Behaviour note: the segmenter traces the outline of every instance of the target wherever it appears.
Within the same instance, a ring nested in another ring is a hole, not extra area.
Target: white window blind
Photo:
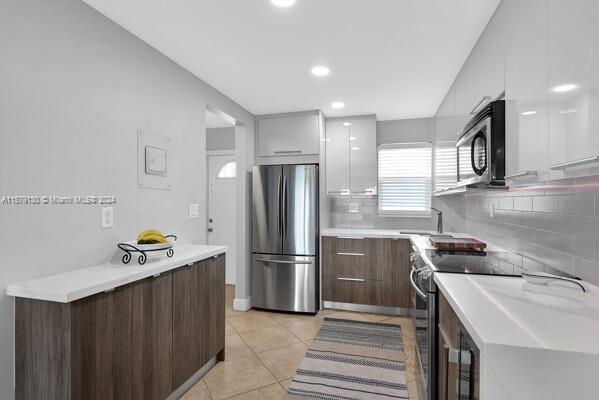
[[[381,145],[378,150],[378,185],[379,189],[378,204],[379,213],[403,216],[430,216],[431,196],[432,150],[430,143],[407,143],[403,144]]]
[[[456,141],[441,142],[435,144],[435,190],[437,191],[449,189],[455,187],[457,183],[457,156]]]

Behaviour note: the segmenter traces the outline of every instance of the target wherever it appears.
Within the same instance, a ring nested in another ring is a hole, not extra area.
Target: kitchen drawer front
[[[381,282],[372,280],[358,278],[332,277],[325,277],[323,280],[323,300],[332,302],[357,304],[376,305],[380,304],[381,294]]]
[[[326,236],[322,238],[323,253],[357,253],[366,255],[375,254],[381,254],[382,252],[383,239],[369,238],[361,238],[357,236],[337,237],[328,237]]]
[[[332,277],[339,277],[356,278],[378,280],[382,280],[381,256],[369,255],[363,253],[351,252],[336,252],[334,253],[323,253],[323,276]]]

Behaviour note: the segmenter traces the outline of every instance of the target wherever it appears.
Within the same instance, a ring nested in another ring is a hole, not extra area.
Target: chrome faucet
[[[443,212],[435,208],[431,207],[431,211],[432,209],[437,215],[437,232],[439,233],[443,233]]]

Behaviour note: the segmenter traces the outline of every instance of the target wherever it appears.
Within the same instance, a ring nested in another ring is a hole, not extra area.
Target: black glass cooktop
[[[522,272],[529,270],[541,271],[550,273],[556,275],[572,278],[573,277],[549,267],[534,263],[530,263],[525,261],[524,257],[518,255],[505,252],[458,251],[437,251],[429,255],[429,259],[437,272],[470,274],[512,276],[521,276]]]

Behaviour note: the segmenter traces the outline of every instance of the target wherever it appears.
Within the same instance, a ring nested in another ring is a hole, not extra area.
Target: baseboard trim
[[[214,357],[207,363],[191,377],[168,396],[166,400],[174,400],[179,399],[192,387],[198,382],[202,379],[202,377],[217,363],[216,357]]]
[[[233,309],[236,311],[248,311],[251,307],[251,297],[246,297],[248,298],[235,298],[233,304]]]
[[[363,312],[377,314],[382,314],[396,316],[410,316],[410,310],[406,308],[378,306],[358,304],[323,301],[324,308],[336,309],[339,310],[348,311]]]

